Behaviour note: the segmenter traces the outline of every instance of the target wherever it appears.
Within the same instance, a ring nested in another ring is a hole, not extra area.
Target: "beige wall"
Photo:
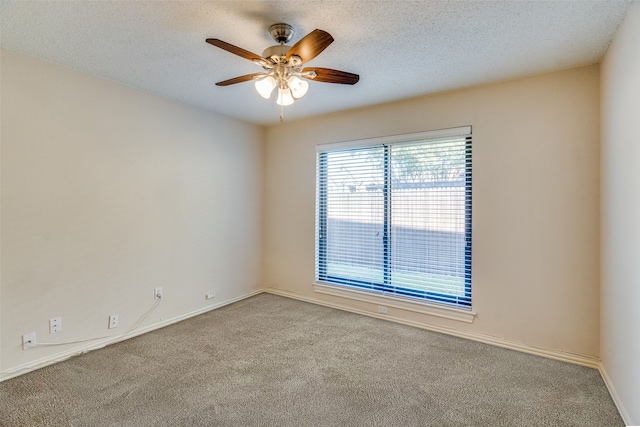
[[[599,66],[587,67],[453,92],[268,127],[265,147],[264,264],[264,285],[321,301],[375,313],[376,305],[313,293],[314,269],[315,144],[469,125],[473,127],[473,309],[478,314],[472,324],[395,309],[388,310],[390,316],[415,322],[495,337],[535,347],[598,357],[599,347]]]
[[[21,335],[34,330],[40,342],[70,341],[123,333],[154,304],[153,287],[162,286],[165,294],[160,306],[140,326],[148,326],[248,294],[261,286],[260,226],[263,129],[84,74],[3,50],[1,62],[2,107],[1,210],[1,354],[3,371],[66,351],[75,346],[51,347],[40,346],[24,352],[21,348]],[[48,334],[48,319],[61,315],[63,332]],[[106,323],[110,314],[120,314],[120,328],[108,331]],[[215,290],[215,300],[205,300],[204,295]]]
[[[629,11],[603,61],[601,87],[602,93],[602,250],[601,333],[601,354],[602,364],[621,412],[629,425],[640,425],[640,308],[640,202],[640,3],[636,2]]]

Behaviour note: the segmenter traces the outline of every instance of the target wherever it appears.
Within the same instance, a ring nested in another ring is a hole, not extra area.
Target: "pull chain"
[[[284,111],[283,113],[284,108],[281,104],[280,108],[281,106],[280,119],[280,123],[283,124],[284,122]]]

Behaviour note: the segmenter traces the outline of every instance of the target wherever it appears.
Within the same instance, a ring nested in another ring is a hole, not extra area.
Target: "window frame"
[[[316,220],[316,254],[315,258],[316,284],[370,292],[383,298],[408,299],[412,302],[441,304],[456,309],[471,310],[472,306],[471,290],[472,252],[472,132],[471,126],[462,127],[360,140],[317,145]],[[390,284],[389,279],[391,257],[390,253],[391,247],[390,243],[391,217],[390,201],[392,196],[390,150],[393,144],[410,143],[420,141],[427,143],[431,140],[435,143],[441,138],[458,137],[465,139],[464,154],[465,158],[464,187],[464,266],[464,297],[457,298],[452,302],[452,295],[425,290],[406,289]],[[382,146],[384,151],[383,162],[383,197],[384,209],[383,232],[383,283],[373,283],[331,276],[327,274],[327,197],[328,163],[327,154],[331,152]]]

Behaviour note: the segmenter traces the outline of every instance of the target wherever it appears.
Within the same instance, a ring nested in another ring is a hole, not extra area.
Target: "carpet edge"
[[[124,335],[117,335],[102,339],[98,339],[88,344],[78,346],[68,350],[32,361],[4,371],[0,372],[0,382],[55,364],[76,356],[95,350],[103,348],[109,345],[128,340],[135,337],[205,313],[257,295],[263,293],[265,289],[258,289],[247,294],[241,295],[219,303],[205,307],[148,325]]]
[[[418,322],[387,315],[379,315],[378,313],[357,309],[344,305],[332,303],[323,300],[294,293],[289,291],[273,288],[264,288],[264,292],[312,303],[367,316],[402,324],[466,339],[539,356],[570,363],[595,369],[599,369],[600,359],[596,357],[560,351],[541,348],[510,340],[477,333],[463,331],[459,331],[448,328],[430,324]]]
[[[602,362],[600,361],[597,368],[617,409],[626,426],[632,426],[636,425],[631,422],[631,418],[629,414],[626,410],[617,392],[615,387],[608,374]]]

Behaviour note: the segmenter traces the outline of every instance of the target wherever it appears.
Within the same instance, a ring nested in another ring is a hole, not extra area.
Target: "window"
[[[460,128],[360,141],[321,145],[317,146],[316,282],[366,289],[379,294],[402,296],[466,307],[471,305],[471,127]]]

